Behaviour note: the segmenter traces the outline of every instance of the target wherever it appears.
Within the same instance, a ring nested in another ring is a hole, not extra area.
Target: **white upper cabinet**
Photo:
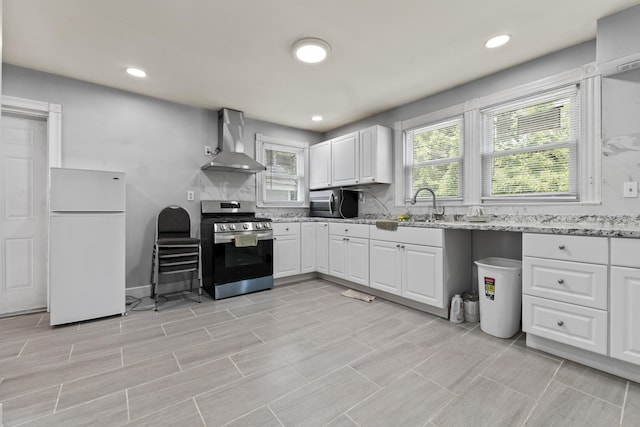
[[[360,162],[359,169],[359,183],[384,183],[388,184],[392,183],[392,144],[391,129],[377,125],[364,129],[359,132],[359,146],[360,150],[359,155]]]
[[[310,189],[316,189],[327,188],[331,186],[331,164],[332,160],[331,155],[331,140],[313,145],[310,148]]]
[[[357,131],[331,140],[332,174],[332,186],[344,186],[359,184],[359,143],[359,135]]]
[[[377,125],[359,131],[350,133],[321,143],[310,146],[310,189],[316,189],[374,183],[391,183],[393,174],[392,165],[392,133],[391,129]]]

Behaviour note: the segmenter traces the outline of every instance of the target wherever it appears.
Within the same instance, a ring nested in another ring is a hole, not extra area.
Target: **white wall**
[[[603,125],[605,154],[603,158],[603,184],[602,205],[572,205],[566,204],[538,206],[533,205],[493,206],[486,209],[488,213],[503,214],[613,214],[640,215],[640,199],[622,199],[622,182],[629,180],[640,180],[640,101],[640,83],[636,81],[620,81],[606,78],[603,83]],[[326,135],[327,139],[374,124],[379,124],[392,128],[396,121],[409,119],[470,100],[541,79],[596,61],[596,41],[591,41],[565,49],[512,68],[419,100],[331,131]],[[371,185],[366,188],[388,207],[394,216],[408,211],[413,214],[427,213],[428,208],[402,207],[394,206],[394,185]],[[607,146],[617,145],[617,141],[609,139],[615,135],[626,135],[626,145],[631,147],[620,154],[607,154]],[[369,196],[365,205],[360,205],[360,213],[381,214],[387,213]],[[466,213],[467,207],[447,207],[447,213]]]
[[[76,80],[4,64],[3,93],[7,95],[62,104],[62,167],[124,171],[127,175],[127,287],[148,285],[151,268],[151,259],[156,215],[164,207],[171,204],[179,204],[188,210],[192,219],[193,234],[199,233],[200,204],[198,197],[195,202],[186,202],[187,189],[207,198],[229,197],[247,201],[255,199],[255,176],[235,173],[203,172],[199,168],[210,158],[204,155],[204,145],[217,146],[217,112],[182,105]],[[287,139],[315,142],[321,139],[319,134],[245,118],[245,145],[247,154],[254,156],[254,140],[256,132]]]

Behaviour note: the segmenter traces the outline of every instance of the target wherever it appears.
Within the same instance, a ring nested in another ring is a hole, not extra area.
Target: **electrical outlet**
[[[637,198],[638,194],[638,182],[636,181],[632,181],[630,182],[625,182],[623,185],[623,197],[626,198]]]
[[[204,154],[208,156],[212,155],[212,150],[210,146],[205,146],[204,149]]]
[[[195,199],[195,192],[193,191],[187,191],[187,201],[194,201]]]
[[[357,194],[359,194],[359,201],[362,203],[366,202],[365,201],[365,197],[364,193],[361,192]]]

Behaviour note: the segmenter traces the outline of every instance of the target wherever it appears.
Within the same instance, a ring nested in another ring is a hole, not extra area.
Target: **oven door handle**
[[[236,237],[233,235],[218,235],[222,233],[217,233],[214,237],[214,244],[232,243]],[[256,235],[258,241],[264,241],[273,240],[273,234],[272,230],[267,232],[257,233],[251,233]]]

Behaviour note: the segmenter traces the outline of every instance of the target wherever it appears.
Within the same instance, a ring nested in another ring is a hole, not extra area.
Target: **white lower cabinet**
[[[608,238],[601,237],[532,234],[527,233],[523,235],[523,299],[522,328],[524,332],[578,348],[604,355],[608,355]]]
[[[398,295],[402,295],[402,255],[399,243],[375,240],[370,240],[370,287],[377,289],[393,294]]]
[[[336,277],[369,287],[369,226],[360,224],[329,223],[329,274]]]
[[[317,270],[317,258],[316,235],[317,232],[316,223],[312,222],[305,222],[300,224],[301,230],[301,273],[309,273]]]
[[[435,306],[442,306],[446,305],[443,295],[443,249],[434,247],[407,244],[403,244],[401,249],[403,253],[403,296],[416,301]]]
[[[611,243],[611,272],[610,295],[611,300],[610,313],[610,353],[611,357],[635,364],[640,365],[640,240],[632,239],[612,238]]]
[[[607,312],[574,304],[569,304],[549,299],[535,297],[528,295],[523,295],[522,327],[525,332],[596,353],[607,355]]]
[[[280,278],[300,274],[301,270],[301,250],[300,223],[273,223],[273,274],[274,278]]]
[[[328,223],[312,222],[303,222],[301,225],[301,273],[305,273],[320,272],[326,274],[328,273]]]
[[[328,223],[316,223],[316,269],[319,273],[328,274],[329,272],[329,238]]]
[[[403,227],[393,231],[377,229],[373,225],[370,232],[370,287],[442,309],[446,308],[453,293],[457,293],[470,288],[471,268],[469,232],[461,230],[450,230]],[[445,264],[445,252],[448,256]]]

